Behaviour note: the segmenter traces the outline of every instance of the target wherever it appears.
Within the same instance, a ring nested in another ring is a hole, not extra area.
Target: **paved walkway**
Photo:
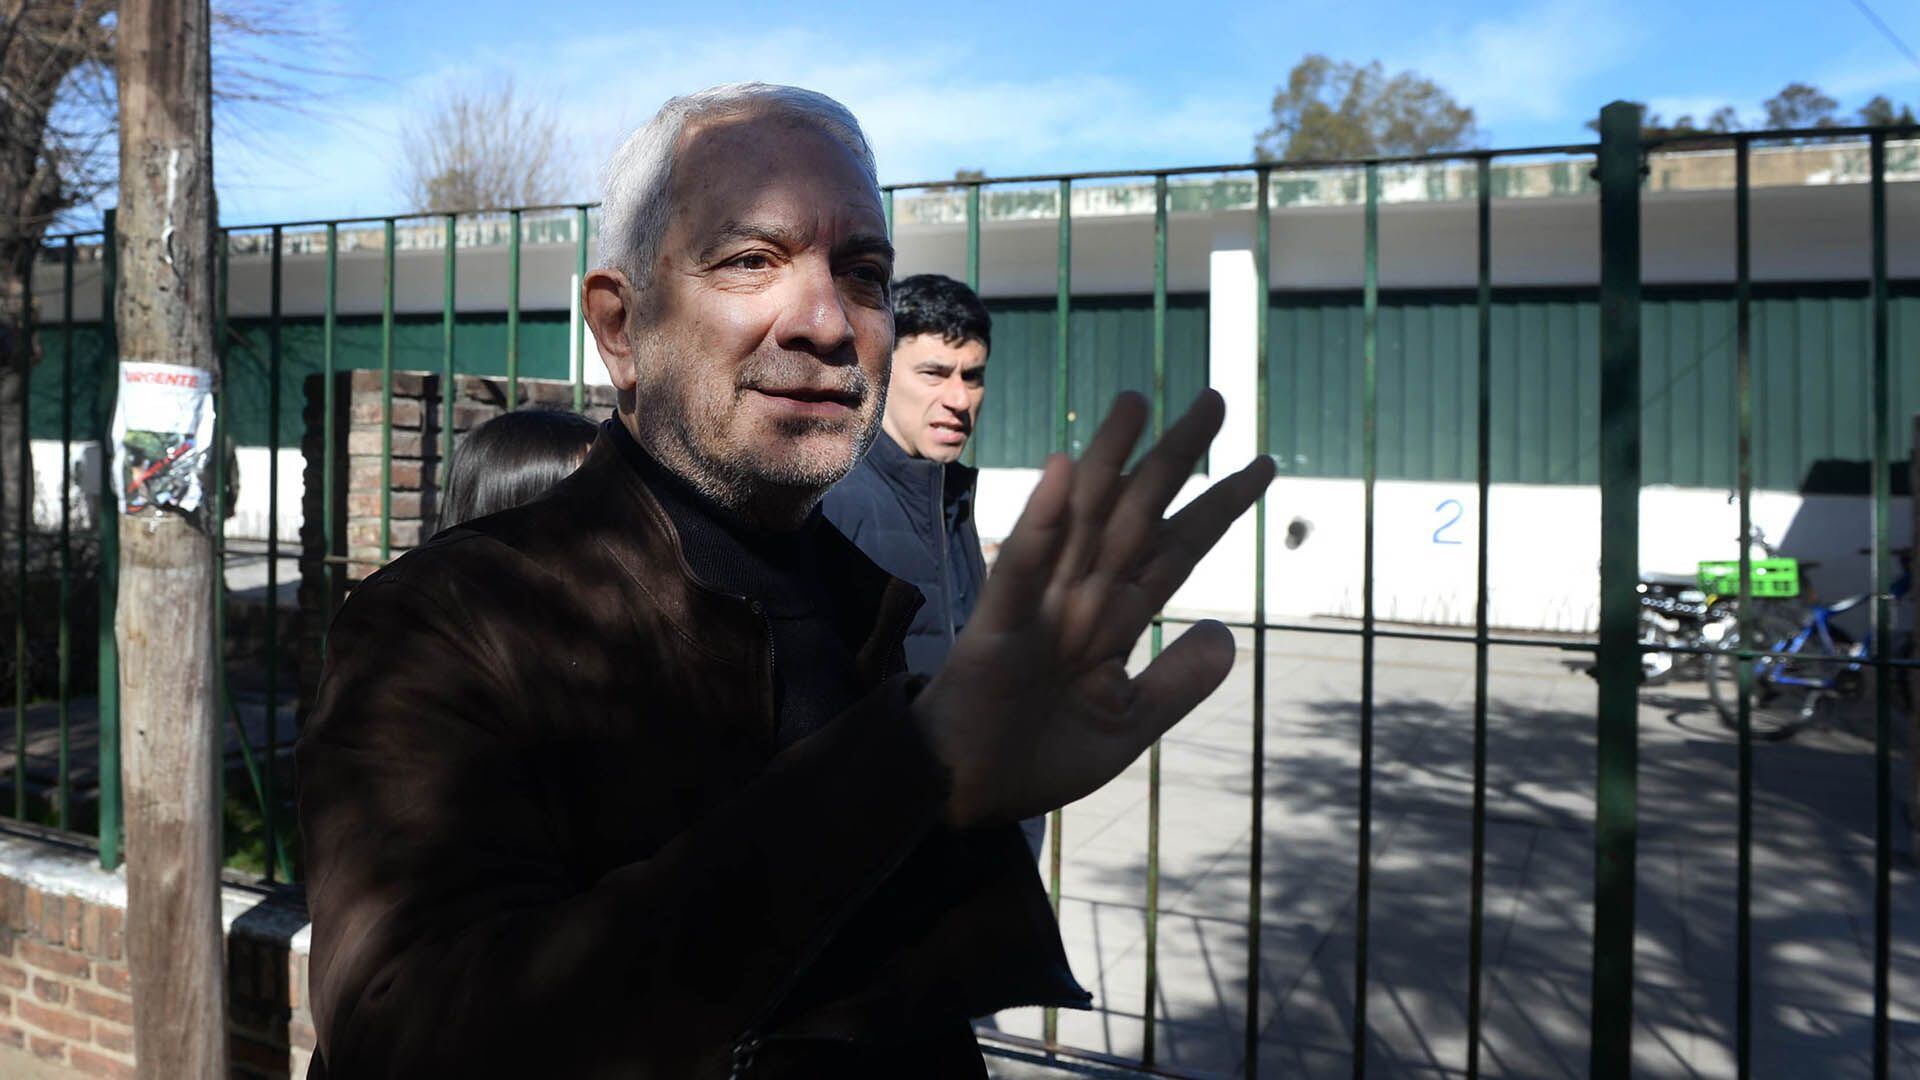
[[[1482,1069],[1487,1076],[1585,1077],[1592,918],[1594,691],[1578,653],[1507,647],[1492,652]],[[1465,1067],[1472,723],[1471,646],[1382,640],[1378,651],[1367,1061],[1370,1076],[1459,1076]],[[1355,950],[1359,649],[1355,638],[1294,633],[1269,636],[1257,1076],[1345,1077],[1351,1074]],[[1873,797],[1871,740],[1850,716],[1833,727],[1757,748],[1754,877],[1756,1076],[1843,1077],[1870,1075]],[[1649,689],[1642,696],[1635,1074],[1652,1077],[1733,1076],[1735,749],[1696,682]],[[1246,1001],[1252,662],[1245,650],[1233,678],[1163,744],[1158,982],[1153,1009],[1160,1062],[1203,1075],[1240,1073]],[[1143,1036],[1146,761],[1065,813],[1062,925],[1077,974],[1097,998],[1095,1011],[1061,1013],[1061,1041],[1104,1054],[1137,1057]],[[1895,864],[1894,1075],[1920,1077],[1920,896],[1904,838]],[[1039,1010],[1013,1010],[995,1019],[1002,1031],[1037,1038]],[[996,1076],[1038,1075],[1028,1065],[995,1062]]]
[[[1482,1070],[1488,1076],[1559,1078],[1586,1076],[1593,846],[1594,690],[1579,653],[1499,647],[1492,652]],[[1471,646],[1382,640],[1378,650],[1367,1070],[1376,1077],[1460,1075],[1465,1063],[1472,705]],[[1355,946],[1359,644],[1353,637],[1294,633],[1269,636],[1257,1076],[1319,1078],[1351,1075]],[[1871,740],[1857,715],[1756,751],[1755,926],[1757,1073],[1761,1077],[1864,1077],[1870,1075],[1873,794]],[[1695,682],[1642,694],[1635,1075],[1653,1077],[1733,1076],[1735,748]],[[1156,1043],[1161,1064],[1197,1076],[1240,1074],[1246,1013],[1252,663],[1244,649],[1232,679],[1164,742]],[[1095,1010],[1060,1014],[1062,1043],[1126,1059],[1140,1055],[1144,1028],[1147,762],[1065,812],[1062,925],[1076,973],[1096,996]],[[1902,830],[1894,889],[1894,1076],[1920,1077],[1920,884]],[[29,756],[36,779],[52,776],[52,705],[30,709]],[[91,786],[91,708],[75,708],[77,785]],[[1003,1032],[1038,1038],[1039,1010],[1013,1010],[994,1019]],[[1029,1063],[989,1059],[998,1078],[1058,1075]],[[262,740],[264,711],[251,702],[242,708],[255,743]],[[11,772],[10,744],[0,750],[0,776]]]

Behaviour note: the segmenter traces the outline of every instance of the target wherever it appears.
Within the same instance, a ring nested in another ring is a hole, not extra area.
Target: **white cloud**
[[[594,72],[567,96],[578,134],[608,151],[620,135],[643,120],[670,94],[745,77],[807,86],[838,98],[859,117],[876,149],[883,177],[890,180],[937,178],[960,168],[1063,170],[1087,166],[1092,155],[1103,165],[1150,165],[1246,156],[1260,120],[1259,101],[1223,104],[1168,94],[1161,85],[1145,86],[1104,76],[1046,73],[1030,79],[982,79],[972,74],[973,59],[964,48],[925,47],[905,52],[878,41],[851,41],[800,30],[772,30],[750,35],[716,35],[692,43],[651,33],[574,42],[560,61],[569,70]]]
[[[1602,101],[1577,99],[1591,80],[1614,71],[1629,56],[1639,34],[1616,10],[1604,8],[1593,0],[1553,0],[1521,6],[1506,14],[1477,21],[1458,32],[1440,34],[1431,46],[1412,57],[1408,65],[1434,78],[1460,101],[1474,108],[1483,128],[1497,128],[1509,121],[1540,122],[1597,111]]]
[[[1878,94],[1885,94],[1900,100],[1920,90],[1920,69],[1904,57],[1884,59],[1878,54],[1891,51],[1891,46],[1868,55],[1860,55],[1846,62],[1830,65],[1813,83],[1831,96],[1840,99],[1843,108]]]
[[[448,81],[507,74],[552,98],[580,158],[581,196],[590,196],[597,167],[620,139],[674,93],[747,78],[809,86],[836,97],[859,117],[875,148],[883,181],[937,180],[965,167],[996,173],[1144,167],[1247,160],[1254,132],[1265,123],[1263,100],[1182,95],[1158,80],[1150,84],[1051,69],[1028,79],[978,77],[966,48],[937,46],[904,52],[881,41],[848,40],[803,30],[774,28],[751,32],[705,34],[697,39],[656,31],[585,35],[555,42],[527,42],[515,53],[489,52],[383,85],[327,118],[270,133],[250,146],[223,146],[222,174],[233,181],[229,202],[252,209],[249,219],[380,212],[397,205],[391,176],[399,125],[408,107]]]

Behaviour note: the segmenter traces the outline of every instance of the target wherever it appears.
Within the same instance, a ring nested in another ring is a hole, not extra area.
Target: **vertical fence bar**
[[[322,502],[323,552],[328,601],[338,595],[340,566],[335,561],[334,541],[337,525],[334,507],[338,481],[335,467],[336,357],[338,251],[338,225],[330,222],[326,227],[325,295],[323,299],[322,382],[323,441],[322,478],[323,498]]]
[[[1889,603],[1890,549],[1889,408],[1890,402],[1886,193],[1885,188],[1885,131],[1875,131],[1870,142],[1873,304],[1872,309],[1873,356],[1872,417],[1873,458],[1872,629],[1875,692],[1875,852],[1873,973],[1874,977],[1873,1051],[1875,1079],[1882,1080],[1889,1074],[1890,922],[1893,809],[1891,765],[1891,675],[1888,637],[1892,628]]]
[[[1267,503],[1264,489],[1255,506],[1255,530],[1252,725],[1252,752],[1249,902],[1249,969],[1246,1031],[1244,1048],[1245,1074],[1258,1075],[1258,997],[1264,846],[1264,802],[1267,633],[1265,595],[1267,544]],[[1256,290],[1255,354],[1256,370],[1255,420],[1257,453],[1264,457],[1270,453],[1268,423],[1270,244],[1270,169],[1259,169],[1256,182],[1255,276]]]
[[[1595,897],[1589,1074],[1596,1080],[1623,1080],[1630,1075],[1637,826],[1637,694],[1640,675],[1637,592],[1641,429],[1640,254],[1640,113],[1637,105],[1618,101],[1602,109],[1599,166],[1601,211],[1600,472],[1601,503],[1600,622],[1597,661],[1598,680]]]
[[[586,362],[584,353],[586,316],[582,288],[588,268],[588,207],[583,205],[576,208],[575,222],[577,237],[574,293],[573,302],[579,312],[572,326],[574,365],[572,394],[573,410],[577,413],[585,413],[586,396],[585,385]]]
[[[1070,205],[1070,182],[1062,180],[1059,186],[1059,212],[1057,224],[1055,343],[1053,390],[1053,408],[1055,420],[1054,445],[1056,452],[1071,452],[1071,442],[1069,414],[1071,408],[1070,379],[1070,315],[1072,223]],[[970,245],[970,266],[976,261],[972,252],[978,250],[976,242]]]
[[[1062,811],[1057,808],[1049,814],[1047,823],[1049,860],[1048,892],[1050,906],[1057,924],[1061,905],[1062,857]],[[1043,1011],[1043,1040],[1048,1048],[1057,1047],[1058,1021],[1058,1009],[1048,1005]]]
[[[69,235],[64,242],[63,276],[62,357],[60,368],[61,451],[58,628],[58,795],[57,824],[63,831],[71,828],[72,803],[70,749],[71,637],[69,606],[71,599],[71,543],[72,359],[75,346],[75,321],[73,315],[76,253],[75,238]]]
[[[1166,406],[1165,392],[1167,343],[1167,271],[1168,219],[1168,178],[1164,173],[1154,176],[1154,249],[1152,311],[1152,410],[1150,418],[1151,443],[1157,442],[1164,430]],[[1066,182],[1062,181],[1062,200],[1064,205]]]
[[[1748,1080],[1752,1071],[1751,986],[1752,982],[1751,911],[1753,756],[1751,721],[1752,661],[1748,658],[1755,644],[1751,588],[1751,491],[1752,419],[1751,406],[1750,141],[1738,137],[1736,148],[1736,325],[1737,495],[1739,519],[1739,581],[1736,617],[1738,621],[1737,697],[1736,1034],[1736,1068],[1738,1080]]]
[[[978,182],[969,184],[966,207],[967,237],[967,255],[966,280],[969,287],[978,292],[980,279],[980,234],[981,186]],[[1063,204],[1062,213],[1067,212]]]
[[[381,339],[382,438],[381,442],[379,548],[382,564],[390,559],[392,425],[384,421],[392,416],[395,287],[395,219],[390,217],[383,220],[383,289]]]
[[[231,420],[225,409],[231,400],[228,385],[231,332],[229,314],[231,232],[223,230],[216,231],[215,336],[215,358],[218,369],[211,394],[214,413],[209,512],[214,542],[210,546],[210,614],[215,674],[214,688],[216,713],[232,717],[263,814],[266,799],[252,762],[246,731],[233,704],[225,660],[226,624],[226,539],[224,524],[227,485],[225,445],[231,434]],[[216,798],[222,808],[222,850],[224,855],[224,752],[215,773]],[[219,738],[224,749],[224,733]]]
[[[443,347],[441,370],[440,479],[438,494],[445,495],[447,471],[450,467],[454,435],[454,403],[456,398],[457,374],[455,369],[457,242],[457,214],[449,213],[444,218],[442,331]]]
[[[510,411],[518,407],[519,394],[521,238],[522,213],[518,208],[509,212],[508,284],[506,374],[506,407]]]
[[[981,184],[974,183],[968,186],[967,209],[967,285],[978,294],[980,287],[981,215]],[[962,452],[962,462],[972,467],[976,463],[979,440],[979,428],[976,420],[975,435],[966,444]],[[1066,213],[1064,202],[1062,212]],[[1050,1011],[1049,1017],[1056,1015]]]
[[[1055,451],[1069,453],[1069,382],[1071,294],[1071,258],[1072,230],[1070,200],[1071,182],[1063,179],[1059,184],[1059,203],[1056,257],[1056,318],[1054,388]],[[1060,908],[1063,853],[1063,809],[1057,808],[1049,815],[1049,898],[1057,922]],[[977,290],[979,269],[979,184],[969,186],[968,209],[968,285]],[[1049,1048],[1057,1045],[1058,1009],[1048,1006],[1043,1015],[1043,1038]]]
[[[227,672],[227,443],[232,435],[232,422],[227,412],[227,378],[234,337],[227,312],[232,282],[232,233],[220,231],[213,289],[213,323],[221,370],[213,383],[213,463],[211,489],[215,494],[215,520],[224,524],[215,532],[220,544],[213,544],[213,654],[217,658],[213,683],[215,707],[232,725],[240,743],[240,763],[244,765],[262,821],[266,820],[268,800],[239,709],[235,707]],[[223,808],[227,803],[227,762],[223,753],[218,775],[213,778]],[[266,873],[273,877],[273,848],[270,835]],[[275,334],[273,319],[269,319],[269,341]],[[273,259],[273,269],[278,272],[278,259]]]
[[[99,544],[99,607],[97,625],[97,656],[99,731],[98,771],[99,779],[98,838],[101,868],[111,871],[120,867],[122,852],[118,659],[115,633],[118,575],[118,510],[110,479],[112,452],[111,420],[118,389],[117,319],[115,313],[117,282],[117,209],[106,209],[104,216],[101,323],[106,331],[100,378],[96,388],[95,435],[100,452],[96,516]]]
[[[1362,661],[1360,707],[1359,816],[1355,922],[1354,1017],[1352,1040],[1352,1074],[1357,1078],[1365,1076],[1366,1062],[1374,714],[1375,611],[1374,607],[1375,505],[1377,461],[1377,366],[1379,195],[1379,165],[1369,162],[1365,171],[1363,330],[1363,478],[1364,516],[1362,615]]]
[[[225,658],[227,634],[226,543],[225,519],[229,481],[225,448],[231,439],[229,364],[234,336],[230,323],[230,301],[232,232],[221,229],[217,234],[215,309],[217,375],[211,395],[214,409],[213,453],[210,471],[210,520],[215,523],[211,548],[210,615],[215,673],[214,693],[216,713],[229,717],[235,730],[250,783],[264,820],[267,801],[242,718],[233,701]],[[221,807],[224,830],[225,782],[225,759],[221,753],[215,779],[216,799]],[[279,272],[278,257],[272,258],[272,272]],[[277,235],[274,244],[276,255],[279,247]],[[224,733],[220,738],[224,750]]]
[[[22,347],[17,353],[19,363],[20,427],[18,442],[19,498],[16,513],[17,558],[15,636],[15,701],[14,818],[26,819],[26,773],[28,670],[27,626],[26,622],[32,493],[34,489],[30,440],[31,382],[30,344],[34,335],[32,274],[34,265],[30,259],[20,278],[21,298],[18,316]]]
[[[1476,346],[1476,482],[1478,512],[1474,640],[1474,696],[1472,774],[1472,837],[1469,928],[1469,975],[1467,1021],[1467,1077],[1479,1077],[1484,931],[1487,754],[1489,691],[1489,528],[1491,431],[1491,307],[1492,285],[1491,220],[1491,158],[1482,154],[1476,164],[1477,239]]]
[[[266,583],[266,624],[264,629],[266,749],[262,780],[263,815],[267,842],[266,876],[269,883],[275,882],[276,869],[286,856],[279,839],[277,795],[279,689],[278,684],[278,589],[279,461],[281,406],[283,291],[283,234],[280,225],[272,229],[272,251],[268,370],[268,513]]]
[[[1142,1064],[1152,1068],[1156,1054],[1157,935],[1160,874],[1159,849],[1161,743],[1157,738],[1149,749],[1148,783],[1147,870],[1145,913],[1145,971],[1144,976]],[[1163,174],[1155,176],[1155,217],[1151,442],[1156,444],[1163,432],[1166,412],[1165,369],[1167,342],[1167,177]],[[1158,658],[1163,647],[1163,624],[1156,619],[1150,627],[1150,658]]]
[[[894,235],[895,225],[895,191],[891,188],[883,189],[883,208],[887,233],[890,241]]]

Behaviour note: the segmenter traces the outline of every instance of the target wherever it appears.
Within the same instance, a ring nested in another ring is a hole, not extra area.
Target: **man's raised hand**
[[[946,820],[961,827],[1027,817],[1078,799],[1111,779],[1218,686],[1232,667],[1232,634],[1218,621],[1195,624],[1135,678],[1124,670],[1129,653],[1155,614],[1239,515],[1256,501],[1275,473],[1265,456],[1214,485],[1171,517],[1162,516],[1221,425],[1225,405],[1218,394],[1207,390],[1130,472],[1122,471],[1147,420],[1147,402],[1137,394],[1122,394],[1078,463],[1058,454],[1051,457],[1011,536],[1005,541],[972,620],[956,642],[942,671],[917,698],[912,713],[953,778]]]

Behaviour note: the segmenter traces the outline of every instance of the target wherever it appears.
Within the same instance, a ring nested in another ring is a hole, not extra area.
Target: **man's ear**
[[[635,357],[627,330],[633,314],[630,304],[634,294],[629,281],[622,271],[604,268],[589,271],[582,281],[582,309],[586,325],[594,336],[599,354],[608,369],[611,382],[619,391],[630,393],[636,385]]]

